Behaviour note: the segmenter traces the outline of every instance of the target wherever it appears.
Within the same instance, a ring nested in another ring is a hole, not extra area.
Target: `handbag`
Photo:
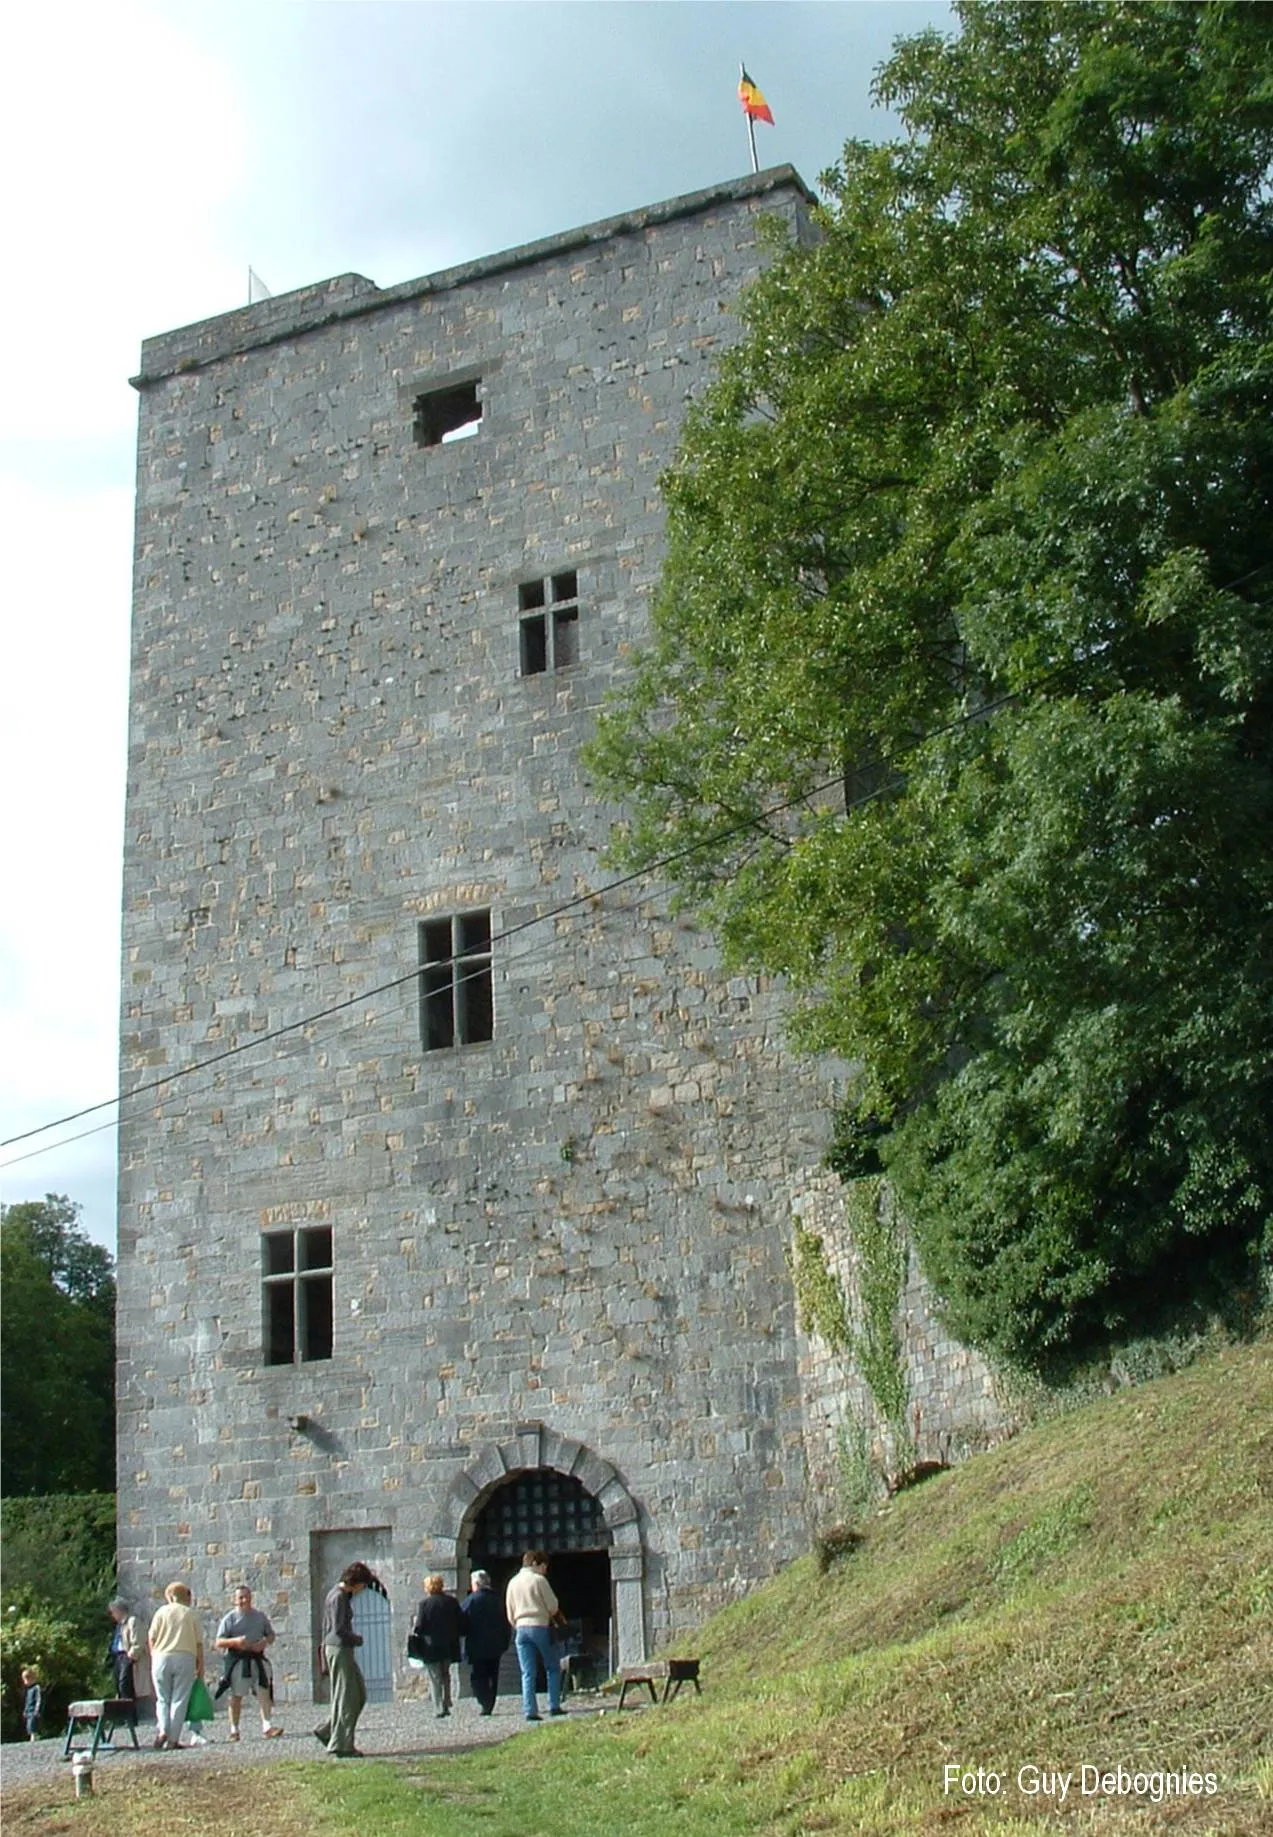
[[[407,1645],[407,1655],[409,1662],[419,1665],[424,1664],[431,1656],[425,1637],[414,1631],[408,1634]]]
[[[185,1721],[202,1723],[214,1721],[214,1708],[213,1701],[202,1678],[196,1678],[190,1692],[186,1710]]]

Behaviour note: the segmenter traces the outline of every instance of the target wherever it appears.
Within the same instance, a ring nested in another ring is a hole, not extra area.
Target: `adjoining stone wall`
[[[1012,1408],[997,1390],[994,1374],[981,1356],[952,1338],[936,1318],[931,1294],[911,1247],[906,1243],[900,1293],[893,1319],[904,1403],[891,1422],[851,1354],[833,1350],[820,1334],[797,1328],[811,1511],[815,1524],[825,1527],[845,1519],[846,1464],[865,1451],[877,1476],[892,1475],[920,1461],[956,1462],[1001,1440],[1016,1427]],[[796,1184],[791,1207],[797,1228],[821,1240],[823,1261],[843,1292],[851,1326],[861,1323],[863,1261],[846,1208],[846,1190],[836,1174],[824,1169]]]
[[[622,1547],[621,1655],[634,1658],[808,1547],[804,1435],[786,1247],[788,1182],[822,1155],[827,1107],[818,1070],[783,1055],[779,996],[756,978],[724,979],[711,941],[669,915],[658,888],[603,892],[609,823],[577,763],[599,703],[644,634],[663,551],[659,480],[691,400],[738,329],[732,304],[763,261],[757,214],[777,211],[799,228],[807,194],[787,169],[384,293],[352,276],[151,341],[142,355],[122,1001],[118,1365],[120,1557],[125,1587],[145,1601],[181,1574],[209,1618],[246,1578],[279,1628],[278,1674],[292,1691],[310,1689],[313,1539],[366,1529],[399,1616],[428,1568],[461,1575],[467,1476],[488,1451],[570,1446],[620,1484],[637,1515]],[[481,907],[492,913],[494,1038],[455,1050],[422,1050],[415,971],[420,921]],[[331,1227],[335,1314],[331,1358],[263,1364],[262,1234],[297,1226]],[[519,673],[519,584],[577,573],[580,661],[570,671]],[[421,390],[480,374],[483,424],[475,437],[420,449],[411,424]],[[196,1061],[207,1071],[153,1087]]]

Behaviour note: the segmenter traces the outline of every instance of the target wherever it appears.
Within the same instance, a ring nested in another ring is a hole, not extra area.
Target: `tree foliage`
[[[36,1664],[46,1691],[45,1729],[56,1731],[67,1699],[101,1694],[110,1623],[105,1607],[115,1592],[116,1502],[114,1493],[7,1497],[0,1501],[0,1528],[3,1544],[3,1592],[0,1601],[0,1657],[3,1667],[6,1740],[19,1733],[22,1696],[17,1688],[21,1665]]]
[[[0,1280],[3,1286],[3,1311],[0,1315],[0,1492],[7,1495],[115,1490],[114,1357],[115,1286],[111,1254],[90,1240],[77,1222],[80,1208],[67,1198],[49,1194],[45,1199],[6,1206],[0,1214]]]
[[[68,1621],[89,1638],[108,1629],[105,1606],[115,1591],[116,1531],[116,1494],[103,1492],[81,1495],[39,1495],[9,1496],[0,1501],[0,1526],[3,1542],[3,1589],[5,1612],[15,1607],[22,1613],[41,1605],[58,1619]]]
[[[80,1697],[102,1695],[102,1643],[88,1639],[69,1622],[56,1618],[41,1607],[24,1613],[6,1613],[0,1620],[0,1685],[2,1689],[0,1732],[5,1740],[22,1739],[21,1709],[24,1693],[20,1674],[27,1665],[36,1668],[44,1691],[43,1733],[56,1735],[64,1725],[68,1704]]]
[[[1190,1305],[1254,1295],[1267,1265],[1273,1169],[1267,1120],[1273,1088],[1270,741],[1273,736],[1272,297],[1273,10],[1266,5],[966,3],[954,39],[927,32],[899,43],[875,85],[906,131],[886,146],[851,141],[825,185],[816,246],[782,248],[744,303],[745,336],[694,413],[666,486],[670,544],[650,641],[631,688],[604,714],[590,763],[632,815],[616,851],[627,866],[660,862],[716,926],[730,960],[784,973],[797,997],[796,1040],[842,1054],[857,1067],[837,1125],[837,1162],[848,1173],[888,1170],[954,1330],[996,1354],[1037,1366],[1066,1360]]]

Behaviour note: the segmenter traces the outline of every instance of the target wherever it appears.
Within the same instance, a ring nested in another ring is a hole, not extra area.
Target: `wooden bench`
[[[667,1702],[676,1695],[684,1682],[692,1682],[697,1694],[702,1694],[699,1680],[700,1660],[696,1658],[669,1658],[621,1668],[619,1675],[621,1680],[618,1708],[623,1709],[629,1686],[648,1686],[652,1703]],[[662,1684],[661,1696],[655,1686]]]
[[[129,1730],[134,1748],[139,1748],[136,1727],[136,1701],[131,1699],[91,1699],[72,1702],[69,1706],[63,1758],[70,1758],[73,1752],[83,1751],[84,1744],[75,1740],[77,1733],[87,1734],[87,1730],[80,1731],[77,1725],[91,1722],[93,1726],[91,1740],[88,1750],[90,1757],[94,1759],[102,1743],[110,1743],[115,1729],[122,1726]]]

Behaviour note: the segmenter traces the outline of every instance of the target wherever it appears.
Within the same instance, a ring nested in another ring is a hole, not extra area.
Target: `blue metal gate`
[[[391,1608],[388,1596],[374,1587],[367,1587],[353,1597],[351,1605],[354,1630],[362,1636],[363,1644],[357,1651],[357,1659],[365,1681],[368,1701],[372,1703],[392,1701],[394,1697],[393,1674]]]

